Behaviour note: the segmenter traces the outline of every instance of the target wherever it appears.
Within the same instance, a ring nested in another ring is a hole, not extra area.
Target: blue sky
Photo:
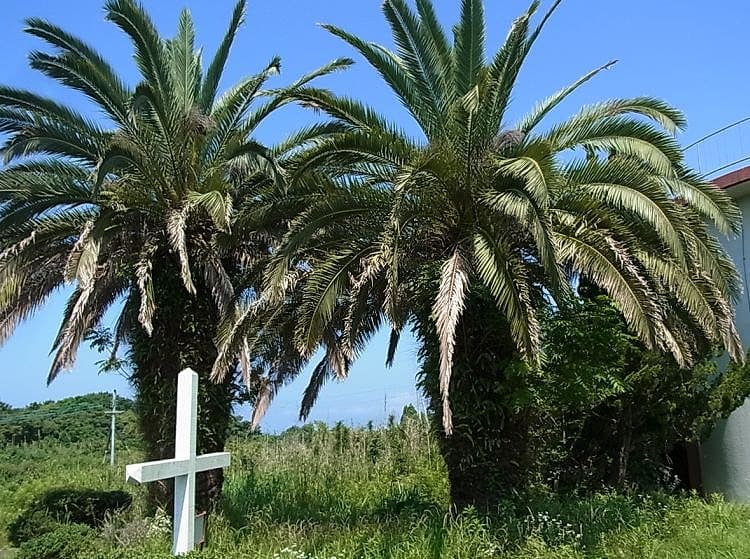
[[[531,55],[514,96],[512,116],[520,115],[537,101],[590,70],[616,58],[619,64],[595,79],[557,110],[557,116],[572,113],[578,106],[614,97],[646,95],[661,97],[686,112],[690,128],[679,138],[685,145],[726,124],[750,115],[747,27],[750,16],[750,5],[744,0],[725,0],[717,3],[679,0],[630,0],[626,2],[579,0],[565,0]],[[358,62],[351,70],[326,78],[323,85],[366,101],[411,131],[415,129],[399,104],[377,78],[373,71],[342,42],[315,25],[320,22],[336,24],[369,40],[392,46],[378,0],[250,0],[247,21],[235,44],[223,83],[225,87],[260,69],[274,54],[282,56],[282,73],[274,85],[282,85],[338,56],[352,56]],[[81,98],[60,88],[28,68],[26,58],[30,51],[44,46],[22,32],[24,18],[34,16],[48,19],[93,43],[132,83],[137,77],[128,42],[112,25],[103,20],[102,0],[29,0],[3,2],[0,29],[2,40],[0,83],[44,92],[84,110],[92,110]],[[125,379],[97,374],[95,363],[100,357],[83,347],[74,371],[62,375],[48,388],[45,381],[50,359],[48,352],[57,327],[66,293],[60,293],[18,330],[0,351],[0,400],[16,405],[94,391],[130,392]],[[403,341],[392,370],[384,367],[385,339],[380,335],[353,369],[349,381],[326,386],[311,419],[352,422],[381,421],[390,413],[397,413],[406,402],[417,400],[413,377],[417,369],[416,344],[411,338]],[[224,32],[234,0],[147,0],[143,2],[164,34],[173,34],[180,9],[188,6],[198,24],[198,43],[210,57]],[[504,38],[513,19],[527,7],[527,0],[487,0],[488,44],[493,51]],[[281,392],[263,424],[266,430],[279,430],[295,423],[297,406],[308,374]],[[274,142],[314,118],[303,110],[289,109],[273,117],[258,134],[261,141]],[[440,19],[448,25],[457,18],[459,0],[435,0]]]

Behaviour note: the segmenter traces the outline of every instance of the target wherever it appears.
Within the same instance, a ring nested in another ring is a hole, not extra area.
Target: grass
[[[488,517],[470,509],[457,516],[449,511],[446,475],[434,442],[422,423],[416,421],[373,431],[317,426],[280,437],[256,437],[231,441],[233,461],[226,480],[224,511],[209,517],[209,546],[194,556],[202,558],[249,557],[267,559],[305,559],[384,558],[395,559],[482,558],[535,559],[750,558],[750,507],[681,495],[621,495],[610,493],[588,496],[561,496],[542,491],[521,495],[500,504]],[[123,466],[113,471],[102,463],[102,453],[83,446],[33,445],[0,451],[0,532],[39,493],[56,486],[123,488]],[[169,558],[169,533],[165,518],[143,518],[139,504],[131,512],[109,519],[100,531],[99,544],[89,553],[91,559]],[[121,455],[122,463],[140,458],[134,453]],[[130,487],[140,501],[143,489]]]

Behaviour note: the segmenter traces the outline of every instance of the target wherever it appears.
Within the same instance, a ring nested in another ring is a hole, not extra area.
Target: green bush
[[[90,549],[95,540],[95,533],[90,527],[80,524],[72,524],[68,525],[60,525],[54,530],[23,543],[15,559],[77,559],[81,554]]]
[[[132,497],[124,491],[108,491],[61,489],[56,489],[47,492],[34,502],[9,526],[8,533],[10,542],[17,545],[55,529],[58,524],[66,523],[81,524],[93,527],[99,526],[108,515],[125,509],[132,503]]]
[[[678,445],[703,439],[710,434],[718,421],[726,417],[750,395],[750,366],[733,362],[723,371],[717,363],[716,354],[708,342],[694,349],[695,364],[688,369],[681,368],[671,355],[647,349],[630,333],[621,313],[607,296],[589,296],[548,313],[544,322],[546,362],[531,383],[540,419],[534,427],[534,438],[537,451],[536,468],[541,471],[542,482],[557,487],[599,489],[605,487],[653,489],[671,489],[675,483],[675,472],[667,453]]]
[[[25,512],[16,519],[9,527],[8,531],[9,541],[16,546],[50,532],[53,531],[61,525],[57,520],[42,511],[34,510]]]

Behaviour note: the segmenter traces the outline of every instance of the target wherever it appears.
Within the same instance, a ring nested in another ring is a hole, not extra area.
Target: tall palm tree
[[[613,63],[592,71],[541,102],[516,123],[509,122],[508,109],[523,62],[560,0],[534,24],[537,1],[514,22],[503,45],[489,60],[485,55],[485,26],[482,0],[463,0],[452,41],[439,23],[431,0],[416,0],[416,11],[403,0],[386,0],[382,7],[396,46],[395,52],[327,24],[326,29],[352,46],[378,72],[422,131],[416,139],[363,103],[307,86],[293,93],[298,100],[327,114],[343,131],[313,141],[286,162],[292,182],[322,181],[318,194],[310,194],[305,210],[294,219],[266,277],[265,306],[281,308],[295,298],[300,304],[294,312],[296,346],[304,356],[323,346],[331,358],[316,369],[307,393],[314,398],[321,384],[332,375],[345,376],[347,366],[384,321],[391,326],[390,361],[403,328],[412,327],[421,346],[421,380],[440,434],[455,504],[493,502],[504,490],[522,483],[531,452],[528,435],[535,414],[525,387],[529,374],[542,359],[539,309],[569,301],[582,281],[597,287],[614,299],[629,326],[647,347],[671,353],[681,365],[689,365],[702,345],[717,344],[741,360],[732,302],[741,287],[733,264],[712,232],[736,232],[738,211],[729,198],[688,168],[673,134],[686,124],[682,113],[654,98],[615,99],[589,106],[557,124],[545,126],[546,116],[573,92]],[[236,348],[246,331],[238,323],[223,329],[219,353]]]
[[[257,126],[285,101],[280,97],[264,97],[263,86],[281,67],[276,57],[258,74],[245,78],[219,97],[217,92],[232,44],[245,16],[245,0],[236,3],[229,27],[208,67],[203,69],[190,13],[182,11],[175,38],[163,39],[137,0],[108,0],[105,6],[106,17],[131,39],[140,82],[130,87],[93,47],[50,22],[35,18],[27,20],[26,32],[46,42],[53,52],[31,52],[31,67],[89,99],[102,115],[95,119],[34,92],[0,86],[0,131],[8,136],[1,148],[6,163],[0,174],[0,342],[9,339],[18,323],[32,315],[56,289],[74,285],[54,345],[49,381],[73,365],[79,345],[112,307],[116,308],[115,346],[126,342],[134,368],[132,374],[149,460],[173,455],[176,373],[188,366],[207,376],[217,355],[213,340],[218,320],[235,296],[233,278],[249,275],[268,254],[269,240],[236,226],[237,215],[254,202],[258,189],[272,189],[278,184],[273,152],[252,139]],[[229,374],[221,384],[200,383],[198,448],[208,452],[223,449],[235,384]],[[199,479],[203,505],[219,493],[223,477],[219,470]],[[342,59],[302,78],[290,87],[301,87],[317,76],[349,64]],[[165,486],[153,494],[165,499],[169,491]],[[230,365],[236,374],[237,354]]]

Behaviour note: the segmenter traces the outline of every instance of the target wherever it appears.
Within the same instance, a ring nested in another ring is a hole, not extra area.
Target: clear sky
[[[750,85],[748,31],[750,4],[745,0],[700,1],[694,0],[635,0],[621,1],[565,0],[531,55],[514,96],[513,114],[520,115],[536,102],[590,70],[616,58],[620,63],[587,85],[557,111],[557,115],[569,114],[581,105],[615,97],[646,95],[661,97],[686,112],[690,125],[680,139],[685,145],[729,123],[750,115]],[[317,26],[320,22],[336,24],[364,38],[392,46],[378,0],[249,0],[248,19],[236,42],[222,85],[227,86],[260,69],[276,53],[282,57],[283,72],[273,85],[282,85],[338,56],[354,56],[356,67],[322,81],[329,88],[367,101],[409,130],[414,129],[401,107],[368,66],[343,43]],[[44,17],[93,43],[132,83],[137,77],[128,41],[103,18],[102,0],[6,0],[0,9],[0,83],[40,91],[91,112],[85,102],[28,68],[26,54],[44,46],[22,32],[24,17]],[[124,393],[131,393],[124,378],[96,374],[97,355],[83,347],[73,372],[63,374],[48,388],[45,380],[50,361],[48,353],[67,294],[61,292],[24,325],[0,351],[0,400],[14,405],[115,388]],[[416,343],[404,338],[393,369],[385,369],[385,337],[380,335],[353,369],[347,382],[326,385],[311,419],[348,422],[381,421],[390,413],[397,413],[406,402],[418,400],[413,380],[417,369]],[[210,57],[224,32],[234,0],[147,0],[143,2],[164,34],[173,34],[180,9],[189,7],[197,23],[198,43]],[[513,19],[527,7],[527,0],[486,0],[489,45],[493,50],[502,42]],[[309,376],[309,372],[279,394],[264,423],[265,430],[280,430],[295,423],[299,397]],[[260,132],[260,140],[274,142],[312,119],[300,109],[290,109],[273,117]],[[456,20],[460,0],[435,0],[440,19],[448,25]]]

